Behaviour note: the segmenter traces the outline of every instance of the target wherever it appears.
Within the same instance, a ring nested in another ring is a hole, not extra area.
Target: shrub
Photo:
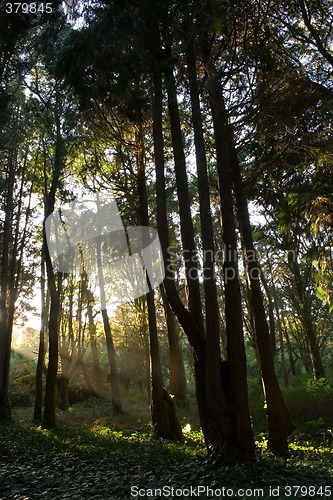
[[[285,390],[286,401],[292,417],[298,426],[307,422],[318,422],[319,418],[324,425],[328,424],[333,425],[333,386],[327,380],[323,379],[316,380],[311,379],[304,382],[297,387],[289,388]]]
[[[33,403],[33,397],[30,392],[24,391],[10,391],[9,394],[9,399],[12,407],[30,407]]]

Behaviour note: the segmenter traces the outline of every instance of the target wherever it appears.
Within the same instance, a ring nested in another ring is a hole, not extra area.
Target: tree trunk
[[[225,287],[225,314],[227,338],[227,349],[230,384],[230,393],[232,401],[232,420],[234,428],[234,449],[240,458],[254,459],[255,447],[249,412],[247,384],[247,372],[242,320],[242,311],[238,267],[237,242],[236,235],[231,174],[231,161],[227,138],[227,132],[225,120],[226,113],[223,98],[221,85],[217,76],[213,76],[208,79],[210,104],[212,113],[218,173],[222,220],[224,257],[224,266],[223,271]]]
[[[169,239],[167,213],[166,190],[164,160],[163,115],[162,76],[159,67],[155,72],[153,77],[154,81],[153,100],[153,129],[154,153],[156,176],[157,218],[159,237],[161,244],[165,269],[165,276],[164,285],[169,303],[172,309],[188,338],[194,353],[194,366],[196,385],[196,394],[201,426],[203,431],[206,446],[208,452],[210,443],[210,425],[206,402],[205,391],[205,343],[203,330],[200,329],[193,316],[184,306],[176,289],[172,268],[172,262],[169,250]]]
[[[150,405],[151,402],[151,380],[150,357],[150,344],[149,339],[147,333],[147,325],[142,323],[144,319],[143,317],[140,324],[140,328],[142,329],[144,345],[144,350],[145,372],[145,387],[147,396],[147,400]]]
[[[69,384],[69,380],[68,376],[60,375],[57,380],[58,393],[59,403],[58,405],[59,409],[66,412],[69,408],[69,397],[68,392]]]
[[[80,249],[81,264],[83,272],[81,276],[80,301],[79,306],[80,317],[81,317],[84,303],[87,309],[88,321],[89,341],[91,350],[94,378],[94,386],[96,390],[96,396],[99,392],[99,388],[102,383],[102,376],[99,358],[99,353],[97,345],[96,336],[96,327],[94,319],[93,309],[93,305],[95,301],[93,294],[88,286],[88,276],[86,270],[83,253]]]
[[[296,292],[298,301],[297,305],[303,329],[307,339],[310,355],[312,367],[313,375],[315,379],[326,378],[326,373],[323,365],[318,342],[317,333],[313,318],[312,316],[309,293],[306,288],[306,279],[302,276],[301,271],[294,252],[290,251],[288,255],[288,264],[294,276],[296,284],[295,290]],[[306,274],[310,274],[311,269],[310,268]]]
[[[45,288],[46,284],[45,275],[45,266],[44,257],[42,254],[41,261],[41,278],[40,282],[41,296],[41,318],[39,342],[38,357],[37,362],[35,384],[35,394],[34,409],[33,420],[36,422],[42,422],[42,411],[43,383],[43,374],[45,359],[45,339],[47,323],[47,315],[46,292]]]
[[[91,291],[87,290],[89,294],[87,298],[88,327],[89,335],[89,340],[91,351],[93,368],[94,378],[94,384],[96,388],[97,392],[102,380],[101,379],[101,370],[99,358],[99,353],[97,345],[96,336],[96,327],[93,315],[92,301],[93,299]]]
[[[283,328],[284,336],[286,340],[288,356],[289,361],[290,369],[291,374],[294,376],[296,375],[296,370],[295,363],[289,336],[288,333],[287,328],[286,328],[284,319],[283,318],[282,325],[283,323]]]
[[[255,339],[259,355],[264,392],[266,397],[269,433],[268,434],[268,447],[274,451],[288,451],[287,435],[294,429],[278,381],[275,370],[273,352],[271,344],[270,334],[265,311],[260,283],[261,271],[254,246],[246,196],[244,189],[236,150],[234,146],[231,127],[226,123],[228,146],[230,150],[231,167],[233,176],[239,224],[245,258],[245,263],[249,282],[250,306],[253,313],[255,328]]]
[[[191,215],[191,201],[189,193],[185,156],[182,137],[177,97],[177,91],[172,66],[168,64],[165,71],[172,144],[174,158],[182,242],[183,248],[186,252],[185,265],[186,284],[188,295],[188,309],[195,322],[200,333],[200,337],[196,337],[194,346],[196,359],[194,365],[196,372],[196,383],[197,399],[208,452],[213,459],[227,461],[234,452],[235,447],[230,431],[230,419],[227,406],[226,395],[222,389],[219,350],[219,346],[214,329],[210,329],[210,333],[206,335],[203,319],[196,252],[194,237],[194,230]],[[186,321],[186,328],[190,327]],[[214,320],[211,317],[208,321]]]
[[[273,296],[262,268],[261,264],[257,261],[260,271],[260,278],[266,294],[268,306],[269,324],[269,329],[272,351],[274,357],[277,353],[276,338],[276,329],[275,324],[274,307],[274,303]],[[270,267],[269,271],[272,272],[271,267]]]
[[[307,301],[303,301],[305,302],[300,304],[301,308],[301,315],[303,327],[308,341],[310,355],[312,366],[313,375],[315,379],[326,378],[326,373],[323,365],[319,347],[317,333],[315,325],[313,321],[311,312]]]
[[[117,414],[122,413],[122,408],[120,390],[118,378],[116,355],[110,323],[106,305],[104,276],[103,273],[103,258],[102,260],[101,236],[98,236],[96,244],[96,251],[99,283],[101,306],[101,310],[106,341],[106,345],[110,372],[111,396],[111,400],[113,411]],[[99,228],[98,234],[101,235],[101,228]],[[98,211],[100,211],[99,202],[98,200]]]
[[[25,175],[28,154],[26,150],[22,168],[18,172],[18,152],[15,144],[10,153],[7,164],[4,199],[5,201],[5,218],[3,224],[1,269],[0,288],[0,334],[1,338],[0,343],[0,422],[11,422],[11,411],[8,393],[9,376],[12,334],[14,321],[15,307],[16,302],[20,285],[23,256],[26,239],[32,190],[30,188],[29,200],[24,225],[22,223],[22,217],[23,193],[26,182]],[[21,176],[19,193],[14,200],[15,184],[15,179]],[[21,229],[23,225],[23,232]]]
[[[184,403],[186,399],[187,387],[184,362],[180,342],[179,333],[180,329],[177,321],[167,300],[163,286],[160,287],[166,317],[168,338],[170,358],[170,379],[169,392],[174,395],[177,402]]]
[[[152,421],[156,435],[164,439],[177,440],[182,440],[182,430],[179,422],[177,418],[174,403],[166,388],[163,385],[162,368],[160,358],[156,318],[156,314],[154,298],[154,291],[150,290],[146,295],[148,315],[150,347],[151,385],[151,403]]]
[[[56,286],[55,278],[53,268],[47,246],[46,238],[44,241],[44,256],[46,264],[48,282],[48,286],[50,297],[50,309],[48,325],[49,349],[49,358],[46,378],[45,393],[45,403],[43,419],[43,427],[46,429],[51,429],[55,428],[56,422],[56,388],[58,364],[58,327],[60,307],[60,301],[59,292]]]
[[[289,386],[288,373],[286,364],[285,347],[283,335],[283,331],[281,323],[279,319],[278,318],[278,323],[279,343],[280,347],[281,365],[282,376],[284,381],[284,386],[287,388]]]
[[[58,364],[58,340],[60,301],[59,291],[56,285],[55,275],[47,243],[45,223],[47,217],[53,213],[55,204],[55,199],[63,166],[64,156],[64,142],[61,136],[61,130],[60,117],[56,114],[56,123],[57,133],[55,149],[54,164],[50,190],[47,195],[45,193],[45,216],[43,230],[43,254],[46,266],[47,280],[50,299],[50,308],[48,326],[49,350],[49,358],[46,378],[45,393],[45,403],[43,419],[43,427],[50,430],[56,426],[56,388]],[[45,184],[47,181],[47,175],[45,170]],[[60,277],[58,272],[58,279]]]
[[[232,454],[234,447],[225,431],[226,423],[229,428],[233,427],[229,381],[229,370],[228,361],[224,361],[221,368],[220,327],[215,270],[215,259],[213,229],[210,207],[210,198],[206,156],[201,113],[199,91],[196,70],[196,60],[194,43],[190,42],[187,51],[187,66],[188,70],[195,149],[196,153],[196,162],[198,178],[201,229],[203,252],[203,280],[205,299],[206,336],[206,387],[207,401],[211,415],[215,420],[215,448],[213,452],[218,458],[224,448],[231,447],[222,453]],[[236,427],[230,434],[237,434]],[[242,448],[238,451],[243,452]]]
[[[11,350],[12,332],[9,326],[8,291],[10,286],[8,272],[11,241],[13,206],[13,196],[15,173],[14,166],[16,161],[14,157],[15,153],[15,147],[10,155],[8,162],[8,169],[6,182],[5,203],[5,217],[3,225],[2,246],[0,292],[0,423],[9,423],[11,420],[11,409],[8,395],[9,375]]]
[[[173,401],[163,383],[163,376],[159,349],[154,292],[151,288],[148,276],[146,274],[149,291],[146,295],[148,314],[150,348],[151,402],[152,420],[155,432],[160,437],[173,440],[180,440],[182,437],[182,430],[180,424],[177,419],[175,407]],[[148,226],[149,222],[145,167],[144,156],[143,130],[140,124],[136,128],[137,174],[138,198],[139,196],[138,211],[139,221],[142,226]],[[143,247],[149,246],[150,241],[143,241]]]
[[[275,309],[277,321],[277,329],[278,331],[280,348],[281,364],[282,375],[284,382],[285,387],[288,387],[289,383],[288,377],[288,373],[286,361],[285,350],[284,335],[283,328],[283,324],[282,324],[280,311],[278,305],[278,299],[275,284],[273,279],[271,284],[272,290],[273,304]],[[270,272],[272,272],[272,269],[270,265]]]
[[[185,259],[184,257],[188,308],[201,331],[204,332],[204,325],[198,275],[198,265],[197,252],[194,239],[194,231],[191,210],[191,200],[188,187],[188,182],[185,155],[182,136],[180,119],[177,98],[177,92],[173,70],[173,66],[168,64],[165,70],[168,105],[173,153],[174,159],[177,192],[181,232],[182,245],[185,252]]]
[[[119,383],[118,378],[116,358],[116,354],[114,345],[108,313],[106,308],[103,308],[101,312],[102,314],[105,337],[106,337],[106,345],[110,371],[111,396],[111,400],[113,411],[117,414],[122,414],[122,407],[121,400]]]

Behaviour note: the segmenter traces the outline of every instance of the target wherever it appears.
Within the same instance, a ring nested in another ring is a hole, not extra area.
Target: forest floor
[[[57,417],[57,428],[49,432],[31,423],[32,408],[16,408],[13,413],[14,423],[9,426],[0,426],[0,499],[30,500],[45,499],[99,500],[144,499],[183,499],[192,498],[209,499],[234,498],[242,499],[301,498],[313,498],[318,499],[333,498],[333,434],[331,430],[324,432],[314,429],[312,433],[296,432],[290,443],[290,454],[285,457],[276,457],[265,449],[265,435],[257,435],[257,459],[255,463],[229,466],[215,466],[207,461],[201,432],[195,419],[182,418],[182,425],[191,424],[191,431],[184,433],[184,441],[178,444],[154,438],[148,415],[136,411],[113,417],[106,404],[92,400],[72,407],[68,413],[59,413]]]

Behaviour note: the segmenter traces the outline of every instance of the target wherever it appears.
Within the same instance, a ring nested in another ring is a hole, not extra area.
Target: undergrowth
[[[186,404],[176,409],[184,431],[184,441],[176,443],[156,438],[150,420],[150,412],[146,394],[141,391],[132,391],[125,397],[123,414],[115,416],[109,403],[93,398],[87,399],[71,406],[68,412],[57,412],[57,429],[48,431],[32,423],[31,395],[33,391],[33,383],[27,385],[27,373],[11,385],[14,423],[9,426],[0,426],[0,500],[13,499],[17,500],[62,499],[84,500],[161,499],[160,493],[166,493],[165,498],[189,498],[181,493],[185,488],[203,486],[209,489],[203,495],[194,490],[192,497],[199,498],[302,498],[333,499],[333,462],[333,383],[329,380],[294,380],[284,393],[296,430],[290,439],[288,456],[280,458],[267,451],[267,419],[260,379],[254,378],[249,380],[250,411],[256,438],[256,463],[229,466],[215,466],[208,459],[200,426],[194,395],[189,396]],[[294,486],[302,486],[303,490],[285,490]]]
[[[215,466],[208,461],[201,431],[197,426],[191,428],[187,418],[183,415],[184,439],[180,444],[156,438],[149,420],[127,414],[113,416],[107,404],[90,400],[84,404],[76,405],[67,413],[59,413],[57,417],[58,424],[56,430],[48,431],[31,423],[31,408],[17,409],[14,413],[14,424],[0,427],[0,498],[21,500],[46,498],[83,500],[87,498],[98,500],[116,500],[136,498],[162,498],[152,493],[159,493],[163,487],[168,488],[165,493],[177,492],[177,498],[187,498],[180,493],[188,488],[202,485],[214,492],[224,487],[236,498],[270,498],[270,487],[282,494],[286,485],[301,485],[305,488],[315,486],[314,492],[329,492],[318,488],[331,485],[333,474],[332,451],[332,436],[317,434],[313,437],[303,432],[296,433],[291,439],[289,456],[283,459],[275,456],[266,450],[266,434],[257,435],[257,459],[255,463],[230,466]],[[254,492],[251,496],[239,495],[240,489]],[[194,496],[198,498],[221,498],[204,494]],[[310,498],[328,498],[317,493]],[[130,493],[141,492],[136,497]],[[292,498],[305,498],[301,495]]]

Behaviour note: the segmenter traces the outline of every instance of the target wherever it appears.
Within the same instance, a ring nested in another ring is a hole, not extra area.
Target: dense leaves
[[[320,486],[330,486],[333,475],[333,462],[331,452],[332,436],[312,438],[301,433],[296,434],[292,440],[290,456],[284,461],[264,451],[265,443],[260,437],[257,443],[257,463],[218,468],[207,462],[201,432],[194,430],[185,434],[184,443],[177,444],[155,438],[152,434],[152,428],[143,421],[128,416],[119,416],[114,419],[101,417],[106,407],[87,405],[73,407],[69,417],[59,416],[60,423],[56,431],[47,431],[29,424],[22,409],[18,414],[20,421],[7,428],[0,427],[0,497],[11,499],[57,499],[61,498],[80,499],[127,499],[131,497],[131,486],[143,489],[158,489],[164,486],[179,490],[190,487],[204,486],[216,490],[224,487],[234,491],[237,498],[249,498],[244,495],[236,495],[239,489],[263,489],[267,496],[271,487],[281,487],[281,493],[286,485],[314,486],[319,490]],[[149,492],[142,498],[159,498],[158,494],[149,496]],[[208,498],[205,493],[197,498]],[[278,498],[285,498],[282,493]]]

